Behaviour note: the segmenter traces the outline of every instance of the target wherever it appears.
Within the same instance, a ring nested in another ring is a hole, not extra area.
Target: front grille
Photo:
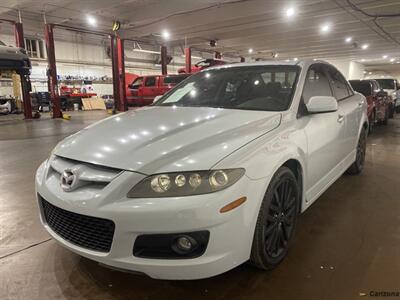
[[[64,239],[78,246],[92,250],[102,252],[109,252],[111,247],[115,226],[114,222],[110,220],[95,217],[87,216],[67,211],[63,209],[56,207],[40,197],[44,217],[45,221],[50,228]]]

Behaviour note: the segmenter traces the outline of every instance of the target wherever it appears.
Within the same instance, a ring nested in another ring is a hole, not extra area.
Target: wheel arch
[[[299,206],[299,214],[302,210],[303,199],[304,189],[304,174],[302,165],[299,160],[292,158],[290,159],[289,159],[280,166],[282,167],[286,167],[290,169],[294,174],[297,180],[299,188],[300,188],[300,200],[301,202]]]

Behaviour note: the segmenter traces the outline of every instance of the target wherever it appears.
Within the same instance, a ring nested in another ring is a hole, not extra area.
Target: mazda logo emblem
[[[64,191],[69,192],[67,191],[72,191],[76,186],[77,181],[77,177],[73,170],[67,169],[63,171],[63,172],[61,175],[61,186]]]

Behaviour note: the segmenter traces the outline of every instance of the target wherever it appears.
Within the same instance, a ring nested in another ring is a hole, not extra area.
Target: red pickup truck
[[[135,79],[132,83],[128,85],[129,89],[129,94],[127,95],[127,99],[128,105],[135,106],[144,106],[153,103],[155,97],[162,95],[171,89],[176,85],[191,75],[189,74],[181,74],[177,75],[162,75],[142,76]]]

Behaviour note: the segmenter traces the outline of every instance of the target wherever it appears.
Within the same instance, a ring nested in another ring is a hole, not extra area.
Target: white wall
[[[356,62],[348,60],[329,60],[328,62],[334,65],[348,80],[355,79],[361,79],[364,77],[364,73],[365,67],[363,64]]]

